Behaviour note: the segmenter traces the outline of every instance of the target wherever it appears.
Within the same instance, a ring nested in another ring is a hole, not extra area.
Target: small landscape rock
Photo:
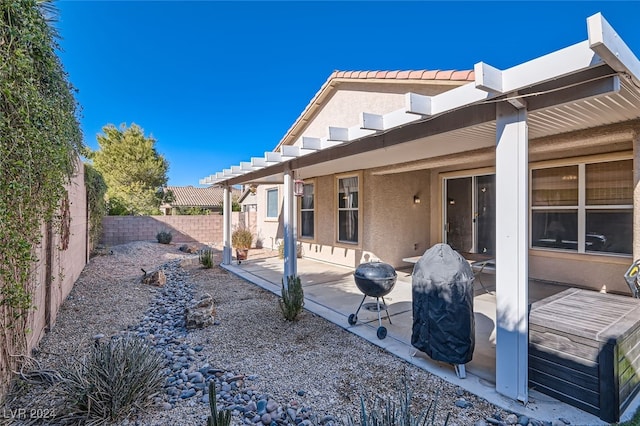
[[[505,420],[506,424],[511,425],[515,425],[518,421],[518,416],[514,414],[509,414],[506,418]]]
[[[158,287],[162,287],[165,286],[167,279],[165,274],[163,270],[157,270],[149,273],[145,273],[141,280],[142,284],[150,285]]]

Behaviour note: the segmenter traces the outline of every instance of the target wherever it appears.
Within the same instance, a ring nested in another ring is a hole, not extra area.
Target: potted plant
[[[236,256],[238,261],[245,260],[247,257],[248,251],[252,244],[253,240],[253,235],[249,229],[243,226],[240,226],[235,228],[232,234],[231,241],[232,245],[236,250]]]

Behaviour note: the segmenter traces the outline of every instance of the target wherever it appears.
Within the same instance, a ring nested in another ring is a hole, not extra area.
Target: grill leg
[[[380,328],[382,325],[381,321],[380,306],[380,298],[376,297],[377,307],[378,318],[379,326]]]
[[[361,301],[359,306],[355,314],[356,318],[357,316],[357,315],[363,304],[363,303],[367,296],[365,295],[364,294],[362,301]]]
[[[388,306],[385,301],[384,298],[385,297],[382,297],[383,305],[384,305],[386,309],[385,309],[386,311],[389,323],[390,324],[392,324],[388,310]]]

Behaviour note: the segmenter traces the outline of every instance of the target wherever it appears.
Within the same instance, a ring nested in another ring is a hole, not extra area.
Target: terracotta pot
[[[236,257],[238,261],[242,260],[246,260],[248,255],[248,249],[236,249]]]

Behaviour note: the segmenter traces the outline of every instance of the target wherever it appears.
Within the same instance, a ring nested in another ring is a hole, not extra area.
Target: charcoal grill
[[[380,262],[370,262],[359,265],[354,272],[354,276],[355,282],[358,288],[364,295],[356,312],[348,317],[348,323],[351,325],[356,325],[358,318],[357,316],[367,296],[376,298],[379,326],[377,330],[377,338],[384,339],[387,334],[387,329],[383,326],[380,313],[383,308],[386,312],[390,325],[391,320],[384,297],[391,292],[395,285],[397,277],[397,273],[391,265]],[[379,303],[382,298],[382,305]]]

